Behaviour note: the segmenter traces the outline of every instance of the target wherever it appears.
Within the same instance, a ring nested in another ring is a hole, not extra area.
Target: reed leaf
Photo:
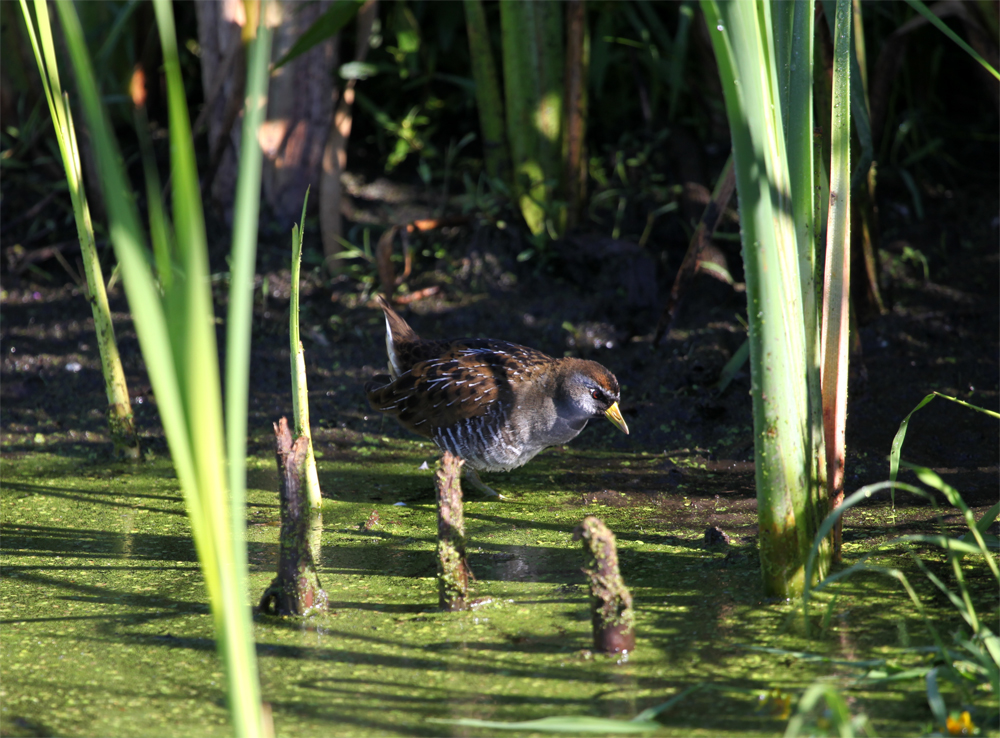
[[[823,417],[829,494],[834,507],[843,499],[849,342],[850,254],[850,151],[851,5],[850,0],[837,0],[834,39],[832,98],[830,187],[821,332]],[[840,560],[840,525],[834,532],[834,559]]]
[[[293,226],[292,244],[293,248],[291,267],[290,334],[290,351],[293,407],[295,433],[296,437],[304,436],[309,439],[305,467],[306,488],[310,507],[314,510],[322,508],[322,499],[310,427],[307,377],[303,346],[300,339],[299,304],[301,263],[306,211],[309,193],[307,188],[299,224]]]
[[[906,2],[938,29],[954,42],[987,70],[991,74],[1000,81],[1000,72],[994,68],[978,53],[945,24],[937,15],[920,0],[906,0]]]
[[[795,21],[780,17],[776,31],[771,9],[787,10],[784,4],[702,1],[719,69],[732,138],[740,210],[750,329],[749,333],[762,576],[766,592],[777,597],[801,594],[805,586],[805,564],[815,530],[825,511],[825,498],[812,474],[807,348],[799,246],[795,230],[793,195],[780,88],[790,58],[802,58],[805,52],[791,45],[805,41],[803,36],[788,38]],[[796,166],[805,166],[802,157],[796,157]]]
[[[93,226],[84,186],[79,150],[68,94],[62,90],[47,4],[38,0],[34,3],[37,25],[32,19],[26,0],[21,0],[20,5],[52,120],[70,194],[87,284],[88,300],[91,305],[108,403],[107,418],[115,453],[131,459],[140,459],[140,447],[134,426],[130,399],[118,348],[99,257],[96,251]]]
[[[127,297],[188,513],[214,620],[218,648],[226,666],[230,713],[238,736],[262,736],[269,732],[261,708],[255,649],[247,600],[245,544],[243,537],[245,514],[241,497],[232,498],[228,486],[213,303],[209,286],[206,236],[187,107],[180,71],[171,4],[166,0],[155,0],[154,7],[164,60],[170,130],[173,211],[176,239],[159,232],[176,261],[174,278],[157,286],[150,263],[150,255],[113,134],[100,100],[94,74],[75,7],[67,0],[59,0],[57,5],[91,135],[108,208],[111,240],[121,267]],[[266,74],[255,77],[248,86],[248,100],[261,100]],[[251,68],[258,64],[262,44],[250,48]],[[256,146],[255,130],[243,135]],[[256,185],[245,184],[252,194],[259,189],[259,174]],[[238,223],[245,214],[238,209],[234,217]],[[242,455],[234,462],[242,465]]]

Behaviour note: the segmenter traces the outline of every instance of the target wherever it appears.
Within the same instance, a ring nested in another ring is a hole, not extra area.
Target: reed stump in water
[[[439,603],[441,608],[451,612],[469,609],[468,592],[468,582],[471,572],[466,560],[463,505],[460,478],[461,468],[464,462],[458,457],[446,451],[435,472],[435,482],[437,493],[438,525],[438,541],[437,545],[438,563]]]
[[[276,453],[279,475],[281,479],[280,506],[281,523],[278,572],[260,600],[259,611],[271,614],[299,616],[327,609],[328,597],[322,588],[315,567],[315,555],[319,550],[318,539],[322,529],[321,511],[310,507],[305,485],[305,469],[309,440],[307,436],[299,436],[293,444],[286,417],[274,424],[276,439]]]
[[[625,586],[620,573],[614,536],[601,519],[588,515],[574,531],[573,540],[582,540],[584,550],[588,555],[588,568],[582,569],[590,581],[592,626],[594,646],[596,651],[610,654],[635,651],[634,617],[631,594]]]

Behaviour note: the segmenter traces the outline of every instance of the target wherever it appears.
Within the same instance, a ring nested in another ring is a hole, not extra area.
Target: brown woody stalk
[[[458,457],[446,451],[435,473],[438,513],[438,565],[439,603],[441,608],[450,611],[469,609],[468,592],[468,581],[471,573],[466,560],[463,506],[460,479],[461,468],[464,462]]]
[[[274,424],[276,439],[276,455],[281,481],[280,503],[281,507],[281,525],[278,573],[262,596],[258,609],[269,614],[300,616],[327,609],[328,597],[322,588],[315,568],[314,551],[320,550],[317,539],[322,530],[321,511],[310,506],[305,487],[305,466],[309,445],[308,436],[299,436],[293,444],[286,417]]]
[[[635,647],[634,613],[632,607],[632,596],[624,584],[620,573],[614,535],[600,519],[589,515],[574,531],[573,540],[582,540],[584,550],[588,555],[588,568],[582,569],[590,581],[592,625],[594,645],[594,650],[605,653],[632,652]]]

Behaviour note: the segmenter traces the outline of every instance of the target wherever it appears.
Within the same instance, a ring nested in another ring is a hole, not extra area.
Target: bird
[[[464,477],[482,494],[504,498],[480,480],[479,471],[508,471],[522,466],[546,448],[566,443],[576,437],[592,418],[604,417],[626,434],[630,432],[619,407],[620,387],[613,373],[597,362],[572,357],[554,358],[529,347],[490,338],[464,338],[452,340],[423,340],[394,310],[381,294],[377,301],[384,314],[388,373],[375,375],[364,387],[371,409],[396,418],[402,427],[434,442],[441,451],[448,451],[464,460]]]

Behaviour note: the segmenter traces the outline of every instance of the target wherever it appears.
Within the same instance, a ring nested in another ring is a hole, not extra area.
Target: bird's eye
[[[601,392],[598,390],[593,390],[591,393],[592,398],[596,400],[601,400]]]

